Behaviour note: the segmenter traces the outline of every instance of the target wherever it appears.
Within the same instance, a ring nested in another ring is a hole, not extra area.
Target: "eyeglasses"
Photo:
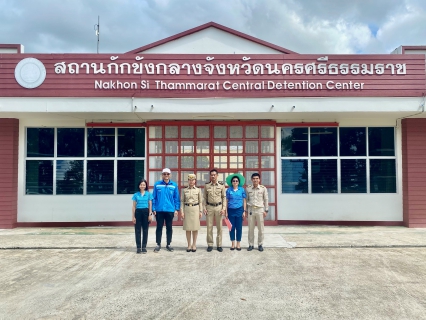
[[[170,173],[161,173],[164,175],[170,175]]]
[[[232,182],[240,182],[237,180],[232,180]]]

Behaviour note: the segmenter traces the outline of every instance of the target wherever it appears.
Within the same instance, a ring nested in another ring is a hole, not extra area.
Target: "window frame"
[[[362,126],[353,126],[337,127],[337,156],[311,156],[311,128],[319,128],[315,126],[313,127],[307,125],[306,127],[300,126],[293,126],[296,128],[308,128],[308,142],[307,146],[308,150],[308,156],[282,156],[282,147],[277,148],[281,153],[279,158],[281,162],[281,172],[282,168],[283,160],[308,160],[308,193],[293,193],[283,192],[283,178],[281,178],[281,194],[287,195],[294,194],[327,194],[325,193],[312,193],[312,160],[319,160],[336,159],[337,161],[337,194],[354,195],[377,194],[397,194],[400,192],[398,184],[398,172],[397,135],[396,128],[388,126],[366,126],[361,128],[365,129],[366,156],[340,156],[340,128],[359,128]],[[395,170],[396,174],[395,177],[396,191],[391,193],[381,192],[371,192],[370,187],[371,180],[370,173],[370,161],[375,159],[393,159],[395,162]],[[351,159],[366,160],[365,168],[366,166],[366,187],[365,185],[366,192],[356,192],[350,193],[346,192],[342,192],[342,187],[341,160],[348,160]],[[369,155],[369,128],[393,128],[394,152],[394,156],[380,156],[376,155],[372,156]],[[280,130],[280,140],[282,144],[282,130]],[[289,126],[285,126],[284,128],[294,128]],[[330,194],[336,194],[336,193],[327,193]]]
[[[114,156],[88,156],[88,129],[92,129],[90,127],[74,126],[48,126],[43,128],[49,128],[54,130],[54,153],[52,157],[29,157],[27,154],[27,143],[28,129],[37,129],[42,127],[39,126],[27,126],[25,130],[24,167],[24,178],[23,195],[28,196],[109,196],[118,195],[127,196],[134,193],[118,193],[118,161],[123,160],[139,160],[144,161],[144,177],[139,177],[146,179],[147,171],[147,150],[147,131],[146,127],[125,127],[127,129],[144,129],[145,149],[143,157],[126,157],[118,156],[118,130],[123,127],[113,127],[114,131]],[[26,189],[26,173],[27,161],[33,161],[37,161],[46,160],[53,161],[53,194],[28,194]],[[113,193],[109,194],[87,194],[87,163],[92,160],[113,160]],[[83,160],[83,194],[57,194],[57,161],[71,161],[74,160]],[[75,129],[79,128],[84,129],[84,156],[66,157],[58,157],[57,151],[58,147],[58,129]],[[104,127],[108,129],[112,127]]]

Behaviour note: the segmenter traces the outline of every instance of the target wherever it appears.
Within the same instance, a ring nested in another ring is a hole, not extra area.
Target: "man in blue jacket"
[[[180,200],[178,187],[176,183],[170,180],[171,176],[171,172],[169,168],[164,168],[162,171],[162,179],[154,184],[152,205],[153,213],[156,217],[157,224],[156,231],[156,241],[157,245],[153,252],[159,252],[161,248],[161,241],[164,222],[165,220],[166,224],[167,245],[166,248],[169,251],[174,251],[170,244],[172,240],[172,226],[173,218],[177,215],[180,208]]]

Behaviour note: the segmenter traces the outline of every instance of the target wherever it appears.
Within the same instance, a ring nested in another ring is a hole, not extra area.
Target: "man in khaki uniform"
[[[207,233],[207,242],[208,246],[207,251],[210,252],[213,250],[213,225],[214,219],[216,222],[217,232],[216,243],[218,252],[223,252],[222,245],[222,218],[225,214],[226,204],[226,190],[223,182],[218,182],[218,171],[215,169],[210,170],[210,171],[210,182],[205,185],[204,192],[203,202],[204,206],[204,214],[206,215]]]
[[[260,184],[260,177],[259,173],[253,173],[251,177],[252,185],[247,186],[246,191],[247,196],[248,216],[248,221],[249,229],[248,238],[249,246],[247,250],[249,251],[253,250],[254,246],[254,230],[256,222],[258,227],[258,250],[263,252],[264,225],[264,219],[268,212],[268,193],[266,187]]]

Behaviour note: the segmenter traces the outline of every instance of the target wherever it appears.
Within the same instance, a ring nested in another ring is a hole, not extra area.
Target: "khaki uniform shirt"
[[[226,190],[223,182],[218,182],[214,184],[210,182],[205,185],[204,192],[204,206],[205,208],[209,207],[207,203],[214,204],[223,203],[219,206],[221,210],[225,210],[226,208]]]
[[[188,186],[182,190],[181,195],[181,209],[185,209],[185,204],[199,204],[199,211],[202,212],[203,210],[203,200],[202,193],[201,189],[195,186],[191,188],[192,187]]]
[[[257,208],[264,208],[264,211],[268,211],[269,206],[268,205],[268,195],[267,188],[264,186],[259,184],[257,188],[255,188],[251,185],[248,185],[246,189],[247,197],[247,202],[248,206],[254,207]]]

